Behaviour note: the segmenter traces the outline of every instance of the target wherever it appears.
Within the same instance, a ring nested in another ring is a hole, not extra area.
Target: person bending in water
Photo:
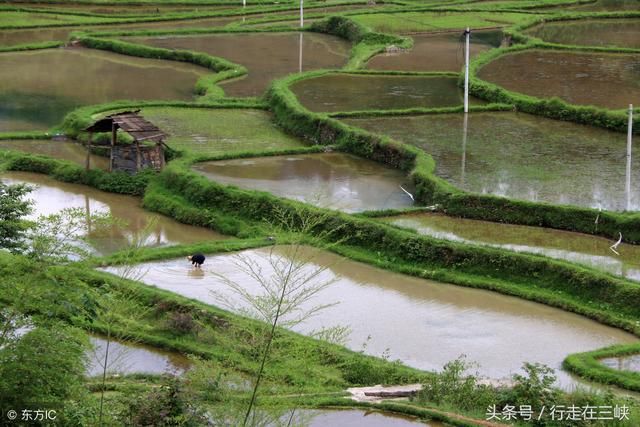
[[[201,268],[201,267],[205,260],[205,256],[202,254],[198,253],[187,257],[190,262],[197,268]]]

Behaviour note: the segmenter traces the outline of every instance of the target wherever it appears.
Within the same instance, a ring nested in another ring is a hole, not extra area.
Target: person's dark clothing
[[[205,259],[205,256],[202,254],[194,254],[191,258],[191,260],[192,264],[196,266],[200,266],[204,263]]]

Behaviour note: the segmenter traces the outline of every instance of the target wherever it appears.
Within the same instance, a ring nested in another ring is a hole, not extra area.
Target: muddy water
[[[559,370],[562,360],[570,353],[586,351],[612,344],[638,342],[634,336],[576,315],[543,305],[486,291],[448,285],[397,274],[345,259],[329,253],[306,248],[298,259],[311,260],[301,270],[316,273],[314,266],[328,267],[318,274],[318,283],[335,278],[335,283],[319,292],[314,300],[303,306],[307,309],[320,304],[340,303],[325,309],[294,329],[304,333],[336,325],[350,326],[351,332],[346,345],[355,350],[364,349],[367,353],[379,356],[387,352],[392,360],[398,359],[411,366],[423,369],[436,370],[462,354],[466,354],[468,359],[480,363],[479,373],[494,378],[502,378],[518,371],[524,361],[544,363]],[[240,284],[250,293],[256,293],[259,286],[238,268],[237,254],[210,255],[201,271],[194,271],[184,259],[166,260],[140,265],[147,273],[143,279],[145,283],[209,303],[221,303],[212,290],[236,302],[235,307],[245,307],[216,274],[221,275]],[[271,275],[269,248],[244,251],[241,255],[261,266],[264,278]],[[291,247],[276,247],[274,259],[292,259]],[[568,385],[574,382],[566,373],[558,372],[561,384]]]
[[[10,46],[50,41],[67,41],[71,32],[78,31],[100,32],[109,31],[114,31],[156,29],[164,29],[201,28],[221,27],[235,21],[242,20],[238,17],[221,18],[214,18],[187,20],[150,22],[146,23],[82,26],[13,30],[4,30],[0,31],[0,46]]]
[[[465,135],[465,123],[463,114],[392,117],[365,119],[344,119],[347,123],[390,136],[399,140],[420,147],[435,158],[437,175],[467,191],[547,203],[566,204],[610,210],[640,210],[640,152],[633,153],[631,170],[627,172],[626,157],[626,135],[595,128],[523,114],[506,112],[502,113],[469,113]]]
[[[640,10],[640,0],[597,0],[596,2],[583,5],[575,6],[568,7],[568,9],[574,9],[582,11],[613,11],[636,10]]]
[[[83,185],[63,183],[41,174],[17,172],[7,172],[0,175],[3,182],[10,183],[27,183],[38,187],[27,196],[34,201],[32,218],[55,213],[65,208],[81,208],[93,213],[99,212],[108,213],[126,224],[123,228],[113,227],[107,230],[93,231],[89,236],[91,247],[100,254],[107,254],[123,248],[136,236],[143,237],[146,225],[154,218],[157,222],[156,226],[146,235],[145,246],[158,246],[174,244],[186,244],[209,240],[220,240],[223,236],[210,230],[179,223],[167,217],[151,213],[143,209],[139,198],[104,192]]]
[[[109,354],[107,360],[107,374],[135,374],[139,373],[152,374],[161,374],[166,373],[181,374],[188,370],[191,365],[190,361],[183,355],[142,344],[112,340],[109,344]],[[97,376],[103,374],[107,344],[106,338],[101,336],[91,336],[90,340],[93,348],[88,354],[89,362],[87,369],[87,376]]]
[[[414,42],[413,48],[407,52],[385,53],[376,56],[368,62],[367,68],[378,70],[423,71],[449,71],[456,72],[460,71],[464,64],[464,49],[460,32],[453,33],[429,34],[412,35]],[[501,32],[482,33],[485,37],[475,37],[470,45],[470,54],[473,59],[476,55],[500,44]],[[496,37],[491,37],[494,33]],[[490,40],[493,44],[488,43]]]
[[[591,105],[613,109],[625,109],[630,104],[640,104],[640,84],[639,86],[640,55],[588,53],[573,53],[554,51],[530,50],[503,56],[482,67],[478,74],[480,78],[504,87],[510,90],[541,98],[558,97],[572,104]]]
[[[289,33],[255,34],[248,33],[244,34],[220,34],[203,36],[132,38],[127,40],[159,47],[174,49],[186,49],[205,52],[245,66],[248,70],[248,76],[221,85],[228,96],[257,96],[262,94],[273,80],[295,72],[324,68],[339,68],[345,64],[349,55],[350,43],[336,37],[322,34],[307,33],[303,34]]]
[[[403,173],[372,161],[341,153],[324,153],[320,154],[280,156],[210,162],[195,164],[194,169],[214,181],[244,188],[270,192],[276,195],[303,201],[320,206],[351,212],[406,207],[412,205],[412,200],[404,193],[400,187],[411,190]]]
[[[63,160],[67,160],[83,166],[85,165],[86,155],[86,150],[81,144],[69,141],[41,140],[0,140],[0,151],[4,149],[27,152],[33,154],[43,155],[54,158]],[[94,155],[90,155],[90,167],[104,170],[108,169],[109,161],[106,157]]]
[[[628,355],[630,356],[613,357],[600,359],[600,362],[606,366],[613,369],[629,371],[640,372],[640,355]]]
[[[548,22],[534,27],[525,31],[526,34],[540,38],[545,41],[554,43],[576,45],[603,46],[613,46],[633,48],[640,48],[640,20],[626,19],[606,19],[604,20],[592,20],[570,21]]]
[[[438,214],[412,214],[387,218],[383,220],[402,227],[416,229],[419,233],[443,239],[499,247],[520,252],[534,253],[587,265],[621,276],[640,281],[640,246],[622,243],[618,248],[619,256],[612,252],[609,248],[614,242],[604,238],[583,234],[537,227],[522,226],[450,217]]]
[[[310,427],[341,426],[358,427],[408,427],[412,426],[435,427],[444,427],[443,423],[435,421],[422,422],[414,418],[388,413],[374,411],[352,410],[296,410],[293,425],[304,425]],[[288,417],[283,420],[288,421]]]
[[[36,3],[29,2],[16,5],[25,8],[41,9],[70,11],[70,10],[96,14],[129,15],[153,14],[164,13],[187,12],[207,11],[212,12],[232,9],[235,6],[207,5],[175,5],[177,6],[169,5],[155,4],[151,5],[137,4],[138,5],[130,4],[121,6],[113,5],[85,4]]]
[[[290,87],[302,104],[309,110],[319,112],[331,112],[376,109],[402,109],[420,107],[426,108],[437,107],[449,107],[462,105],[463,101],[462,93],[457,86],[457,78],[450,77],[366,75],[332,74],[297,82]]]
[[[73,31],[78,30],[78,28],[73,28],[66,27],[62,28],[45,28],[16,30],[6,30],[0,31],[0,46],[10,46],[51,41],[67,41],[69,34]]]
[[[76,48],[72,49],[57,49],[28,52],[0,54],[0,61],[3,65],[0,69],[0,131],[44,129],[60,122],[66,113],[76,107],[116,100],[173,99],[192,100],[194,85],[199,76],[207,73],[207,69],[183,63],[131,57],[102,51]]]

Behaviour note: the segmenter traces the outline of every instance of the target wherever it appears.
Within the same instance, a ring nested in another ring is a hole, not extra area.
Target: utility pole
[[[468,106],[469,100],[468,102],[469,88],[469,64],[470,52],[469,54],[470,46],[470,34],[471,32],[469,27],[467,27],[464,33],[465,37],[465,70],[464,93],[464,113],[468,113]]]
[[[627,162],[626,167],[626,200],[626,209],[627,211],[631,210],[631,178],[632,144],[633,120],[633,105],[629,103],[628,122],[627,149],[627,153],[626,158]]]
[[[303,4],[303,0],[300,0],[300,28],[302,28],[304,24],[304,19]]]

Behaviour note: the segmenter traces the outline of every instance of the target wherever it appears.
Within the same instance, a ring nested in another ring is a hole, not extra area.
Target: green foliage
[[[417,397],[419,401],[434,403],[440,405],[448,405],[466,410],[471,410],[480,408],[484,408],[496,402],[496,391],[491,387],[480,384],[477,375],[465,374],[469,369],[473,368],[473,364],[467,363],[463,356],[457,359],[449,362],[444,366],[443,371],[427,379]]]
[[[181,380],[171,376],[164,376],[162,385],[143,395],[130,397],[127,403],[127,408],[118,418],[128,425],[137,426],[173,426],[196,427],[207,423],[207,418],[202,414],[198,414],[193,406],[186,398]]]
[[[24,240],[26,232],[31,226],[29,222],[25,221],[24,217],[32,211],[31,202],[24,197],[32,190],[29,186],[23,184],[17,185],[6,185],[0,181],[0,249],[4,249],[13,252],[18,252],[25,248]]]
[[[7,170],[33,172],[46,174],[61,181],[88,185],[106,191],[123,194],[142,195],[150,179],[155,175],[155,171],[148,169],[142,171],[133,176],[123,172],[115,172],[111,173],[96,169],[86,170],[78,165],[68,162],[37,155],[33,155],[20,152],[10,152],[5,157]]]
[[[48,328],[38,327],[26,333],[21,339],[11,342],[0,350],[0,400],[4,414],[8,409],[56,409],[60,423],[72,416],[65,409],[71,399],[78,399],[82,397],[82,381],[84,373],[84,360],[87,344],[85,335],[77,330],[61,326],[53,326]],[[76,424],[69,421],[69,425]]]
[[[568,356],[563,363],[564,368],[574,373],[590,380],[602,383],[615,385],[624,389],[636,391],[640,391],[640,373],[635,371],[615,369],[602,364],[601,359],[618,357],[633,356],[640,353],[640,344],[629,344],[627,345],[617,345],[582,353],[573,354]]]

